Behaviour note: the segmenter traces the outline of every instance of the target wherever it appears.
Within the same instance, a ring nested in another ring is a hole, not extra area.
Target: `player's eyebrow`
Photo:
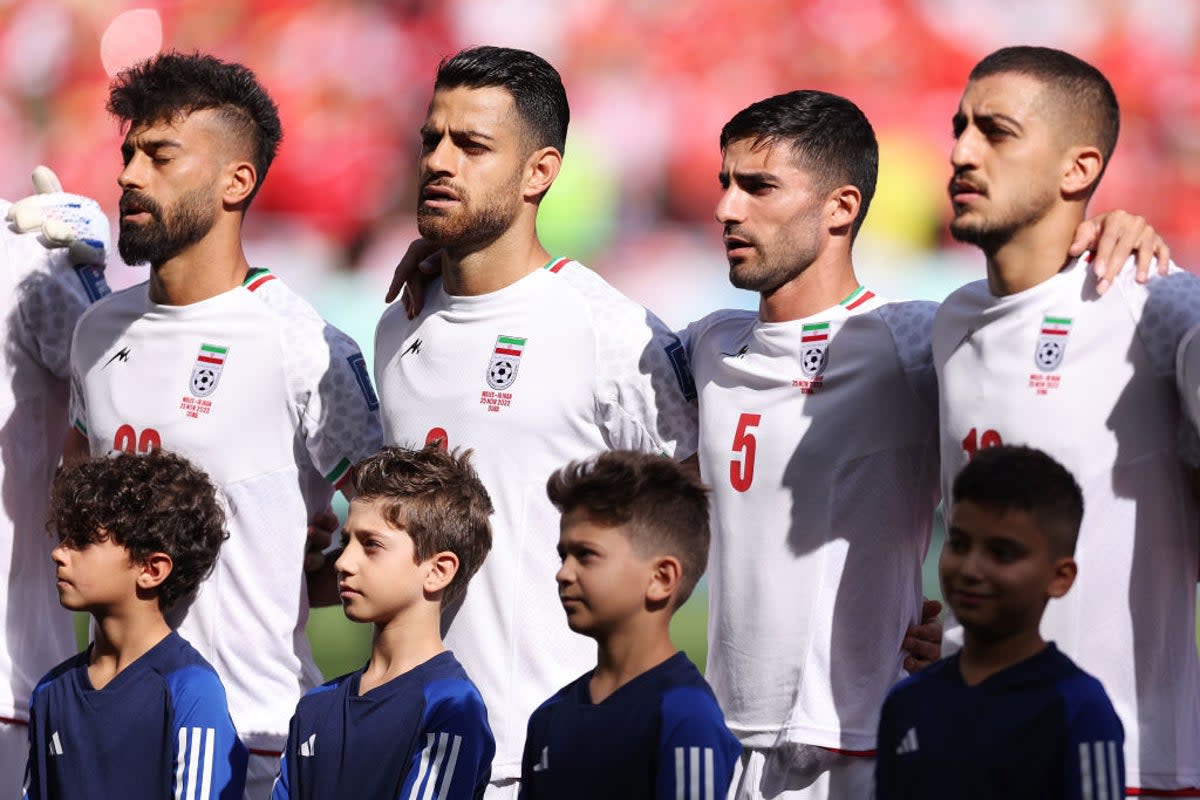
[[[447,132],[452,138],[482,139],[481,140],[493,141],[496,137],[486,132],[471,128],[463,129],[450,128]],[[422,126],[420,133],[421,139],[432,138],[440,138],[442,131],[440,128],[435,128],[428,126]]]
[[[976,126],[985,125],[998,122],[1015,129],[1019,133],[1024,131],[1023,125],[1015,118],[1002,112],[982,113],[975,113],[972,120]],[[965,113],[960,111],[951,119],[955,131],[961,131],[965,129],[968,121]]]
[[[774,183],[778,181],[777,176],[773,173],[759,170],[753,171],[739,171],[735,170],[731,173],[723,169],[718,176],[720,182],[722,186],[728,186],[732,175],[732,180],[740,185],[746,184],[755,185],[760,185],[768,183]]]

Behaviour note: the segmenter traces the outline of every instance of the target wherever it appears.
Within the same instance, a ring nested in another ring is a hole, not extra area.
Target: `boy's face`
[[[392,619],[421,600],[431,561],[416,563],[413,539],[401,528],[396,528],[384,518],[379,501],[355,499],[351,501],[343,535],[344,550],[335,563],[342,606],[347,618],[357,622],[378,622]]]
[[[101,541],[76,548],[60,543],[52,552],[51,556],[56,568],[57,589],[60,602],[66,609],[88,612],[101,609],[113,609],[137,597],[137,578],[142,569],[131,560],[127,549],[110,538]]]
[[[615,630],[624,622],[631,619],[646,607],[647,593],[653,583],[656,559],[639,557],[622,527],[594,522],[584,511],[576,510],[562,516],[558,549],[562,564],[556,575],[560,599],[566,613],[569,627],[575,632],[591,636],[602,636]]]
[[[1048,598],[1063,596],[1070,589],[1076,570],[1073,558],[1054,555],[1049,541],[1031,514],[1017,510],[999,511],[962,500],[953,506],[945,542],[939,562],[942,591],[955,616],[970,633],[995,639],[1037,630]]]

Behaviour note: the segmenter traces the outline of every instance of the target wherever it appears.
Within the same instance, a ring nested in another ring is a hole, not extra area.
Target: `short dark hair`
[[[570,114],[565,88],[556,69],[536,54],[524,50],[492,46],[481,46],[463,50],[439,63],[434,90],[464,87],[473,89],[496,87],[505,89],[513,98],[516,109],[530,136],[531,150],[546,147],[556,148],[560,153],[564,153]]]
[[[439,552],[450,551],[459,559],[458,571],[443,593],[443,606],[455,601],[465,592],[468,582],[483,562],[493,543],[489,518],[494,509],[488,493],[470,462],[471,451],[449,453],[436,442],[419,449],[386,447],[356,464],[352,481],[357,500],[380,503],[382,516],[392,527],[404,529],[414,542],[414,562],[419,563]]]
[[[997,74],[1012,73],[1029,76],[1044,84],[1055,92],[1051,105],[1089,143],[1101,149],[1105,168],[1117,144],[1120,122],[1119,104],[1111,84],[1097,68],[1069,53],[1048,47],[1014,46],[1000,49],[983,58],[971,71],[968,80],[973,81]]]
[[[156,590],[160,609],[166,611],[190,597],[214,567],[222,543],[229,537],[225,529],[226,518],[215,487],[207,474],[180,455],[160,450],[145,454],[119,454],[87,460],[62,468],[52,486],[48,528],[55,532],[61,545],[77,550],[107,540],[126,548],[133,563],[142,564],[154,553],[164,553],[171,557],[174,568]]]
[[[211,55],[170,51],[155,56],[122,71],[111,84],[107,109],[127,125],[155,124],[206,109],[215,109],[222,121],[246,143],[256,171],[257,182],[246,201],[248,205],[263,183],[283,136],[277,106],[251,70],[240,64],[223,61]]]
[[[724,125],[720,135],[720,145],[722,152],[734,141],[751,139],[756,148],[782,141],[790,146],[797,163],[822,182],[821,188],[826,191],[842,185],[852,185],[859,189],[862,199],[858,214],[853,224],[852,234],[856,235],[866,217],[876,186],[879,157],[878,145],[873,128],[863,112],[852,102],[841,96],[816,90],[797,90],[758,101],[740,111]]]
[[[581,509],[591,519],[603,524],[623,527],[635,551],[643,556],[670,555],[679,559],[682,569],[679,588],[673,601],[675,609],[686,601],[706,568],[710,537],[707,488],[693,474],[668,457],[625,450],[610,450],[585,461],[575,461],[555,472],[547,481],[547,495],[562,515]]]
[[[970,502],[997,513],[1014,510],[1030,514],[1056,554],[1070,556],[1074,552],[1084,508],[1082,493],[1073,475],[1057,461],[1044,452],[1030,447],[1002,445],[980,449],[954,480],[952,488],[953,503]]]

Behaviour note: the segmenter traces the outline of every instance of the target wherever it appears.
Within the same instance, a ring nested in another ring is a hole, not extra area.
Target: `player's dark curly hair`
[[[204,109],[215,109],[221,120],[247,145],[247,153],[256,170],[257,181],[246,202],[247,207],[263,183],[283,136],[277,106],[250,69],[240,64],[225,62],[211,55],[170,51],[163,53],[123,70],[111,84],[107,109],[127,125],[148,125],[166,121]]]
[[[723,152],[732,142],[750,139],[755,147],[783,142],[789,145],[799,165],[820,182],[819,191],[828,191],[842,185],[854,185],[861,193],[861,204],[851,232],[856,235],[866,217],[876,186],[879,159],[877,142],[872,126],[864,114],[854,103],[838,95],[814,90],[798,90],[765,99],[746,107],[727,122],[720,133],[720,146]]]
[[[706,568],[710,538],[708,490],[692,473],[665,456],[622,450],[605,451],[590,460],[573,462],[552,474],[547,483],[547,495],[563,515],[580,509],[591,519],[602,524],[624,526],[634,551],[643,557],[669,555],[679,559],[681,566],[680,586],[672,602],[676,609],[687,600]]]
[[[555,147],[560,153],[564,152],[570,114],[566,93],[559,74],[555,68],[536,54],[524,50],[492,46],[483,46],[463,50],[439,63],[434,89],[501,87],[508,91],[514,99],[515,106],[530,135],[531,150],[546,147]]]
[[[1071,144],[1090,144],[1101,150],[1105,169],[1117,144],[1120,117],[1118,101],[1110,82],[1098,69],[1071,54],[1054,48],[1030,46],[1014,46],[1000,49],[983,58],[971,71],[968,81],[976,81],[992,75],[1007,73],[1021,74],[1034,78],[1050,90],[1052,97],[1042,105],[1043,111],[1053,114],[1061,126],[1072,133],[1077,140]],[[1093,192],[1104,172],[1104,167],[1089,190]]]
[[[953,503],[970,502],[997,513],[1013,510],[1030,514],[1057,555],[1070,556],[1074,551],[1084,510],[1082,493],[1073,475],[1057,461],[1044,452],[1030,447],[1002,445],[980,449],[956,477],[952,487]]]
[[[443,592],[443,606],[454,602],[465,593],[468,582],[482,564],[491,547],[492,537],[489,517],[494,509],[488,493],[470,463],[471,451],[449,453],[436,442],[419,449],[386,447],[356,464],[352,479],[356,500],[379,502],[382,516],[391,526],[405,530],[414,542],[414,562],[419,563],[440,552],[449,551],[459,559],[458,571]]]
[[[48,528],[56,532],[61,545],[77,550],[108,539],[128,550],[132,563],[143,563],[152,553],[164,553],[172,558],[173,569],[157,589],[160,608],[165,612],[193,595],[200,584],[212,571],[222,542],[228,537],[225,527],[225,515],[213,484],[206,474],[181,456],[162,450],[143,455],[120,454],[83,461],[63,469],[53,482]]]

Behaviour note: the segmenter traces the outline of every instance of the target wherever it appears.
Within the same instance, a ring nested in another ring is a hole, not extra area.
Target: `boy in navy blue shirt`
[[[350,620],[374,624],[373,650],[365,667],[310,691],[300,700],[291,724],[272,798],[314,800],[422,798],[465,800],[481,797],[489,779],[495,744],[481,695],[440,637],[441,608],[460,600],[491,546],[489,496],[469,463],[469,454],[449,454],[436,443],[416,451],[389,446],[355,466],[352,479],[354,495],[344,529],[343,549],[335,564],[343,610]]]
[[[981,450],[955,479],[946,541],[938,564],[944,597],[965,631],[962,650],[898,684],[885,701],[879,727],[876,796],[882,800],[897,798],[1118,798],[1124,796],[1123,728],[1101,684],[1040,637],[1039,624],[1048,600],[1066,595],[1078,571],[1073,555],[1083,511],[1082,493],[1070,473],[1046,454],[1030,448],[1003,446]]]
[[[49,519],[60,540],[53,552],[60,603],[66,608],[92,614],[94,639],[88,649],[52,670],[33,691],[30,712],[30,749],[24,791],[25,800],[87,798],[241,800],[247,755],[230,719],[223,686],[210,664],[166,624],[164,612],[188,601],[214,564],[226,535],[224,514],[208,477],[180,456],[155,451],[147,455],[122,454],[73,464],[55,478]]]
[[[742,748],[728,730],[709,685],[683,653],[675,650],[668,631],[672,615],[690,594],[706,565],[709,539],[707,491],[691,474],[666,457],[614,450],[557,471],[547,483],[548,496],[562,514],[558,550],[563,562],[556,579],[569,628],[598,641],[598,665],[543,703],[530,718],[522,763],[521,796],[525,800],[569,799],[724,798]]]

